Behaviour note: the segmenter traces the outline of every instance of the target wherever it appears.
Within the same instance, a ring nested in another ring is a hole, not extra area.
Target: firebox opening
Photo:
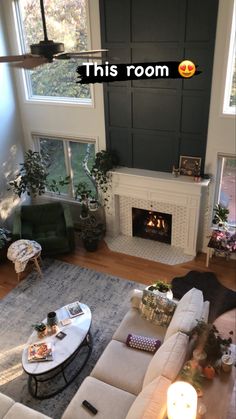
[[[171,236],[172,216],[173,215],[154,211],[143,210],[143,209],[132,208],[132,218],[133,236],[135,236],[171,244]]]

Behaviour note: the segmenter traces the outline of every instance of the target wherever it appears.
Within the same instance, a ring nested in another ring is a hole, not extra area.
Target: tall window
[[[79,182],[83,182],[87,184],[88,188],[93,192],[94,188],[92,183],[85,172],[82,165],[88,149],[89,144],[89,155],[88,166],[90,170],[94,162],[95,154],[95,143],[86,141],[78,141],[70,139],[65,139],[42,136],[34,136],[37,148],[42,154],[48,156],[48,162],[47,169],[49,173],[48,181],[54,179],[58,181],[62,178],[70,175],[71,182],[62,188],[61,192],[64,197],[74,199],[76,188]]]
[[[228,221],[230,225],[236,226],[236,156],[220,156],[218,161],[219,165],[218,176],[218,185],[219,185],[216,198],[217,203],[219,203],[229,209],[229,214]]]
[[[56,60],[52,63],[44,65],[32,71],[27,69],[26,74],[26,82],[28,93],[28,97],[36,99],[44,97],[45,99],[60,98],[69,98],[71,101],[78,100],[91,103],[90,85],[81,85],[76,83],[77,76],[76,69],[85,60],[71,59],[69,60]],[[65,51],[70,52],[88,49],[87,0],[44,0],[48,38],[65,44]],[[42,21],[41,17],[39,0],[14,0],[20,43],[22,52],[29,52],[31,44],[38,43],[43,37]]]
[[[228,59],[226,79],[225,90],[224,101],[223,112],[227,114],[235,114],[236,108],[236,39],[235,30],[236,16],[235,18],[236,12],[236,1],[234,1],[234,9],[232,22],[231,33],[229,52]]]

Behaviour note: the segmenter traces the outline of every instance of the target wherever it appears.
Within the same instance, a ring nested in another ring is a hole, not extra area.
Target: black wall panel
[[[189,59],[197,64],[202,73],[188,80],[182,79],[142,80],[108,83],[104,84],[107,147],[116,150],[119,157],[121,165],[152,170],[171,171],[173,165],[178,165],[180,155],[198,156],[202,158],[202,168],[204,163],[206,144],[215,34],[218,5],[219,0],[100,0],[100,7],[102,42],[102,46],[109,49],[107,56],[108,61],[115,64],[124,63],[151,62]]]

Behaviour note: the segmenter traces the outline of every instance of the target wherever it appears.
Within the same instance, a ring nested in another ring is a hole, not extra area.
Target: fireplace
[[[172,215],[170,214],[155,211],[151,211],[143,209],[137,208],[132,208],[132,222],[133,236],[141,237],[147,239],[159,241],[165,243],[171,244],[171,235],[172,219]]]

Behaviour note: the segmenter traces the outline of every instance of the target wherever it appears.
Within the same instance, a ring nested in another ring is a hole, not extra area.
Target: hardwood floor
[[[101,243],[99,249],[95,252],[87,252],[78,240],[75,252],[71,254],[59,256],[58,259],[74,264],[93,269],[99,271],[146,284],[150,284],[161,279],[170,282],[176,276],[183,276],[191,270],[205,271],[214,272],[222,284],[227,287],[236,290],[236,260],[232,259],[228,261],[221,257],[216,257],[211,260],[208,269],[205,265],[206,255],[202,253],[198,254],[194,260],[189,262],[173,266],[160,263],[111,251],[107,246],[105,242]],[[0,298],[2,298],[16,286],[18,282],[13,264],[9,261],[5,261],[0,263]],[[32,270],[33,266],[31,264],[21,276],[21,280]]]

